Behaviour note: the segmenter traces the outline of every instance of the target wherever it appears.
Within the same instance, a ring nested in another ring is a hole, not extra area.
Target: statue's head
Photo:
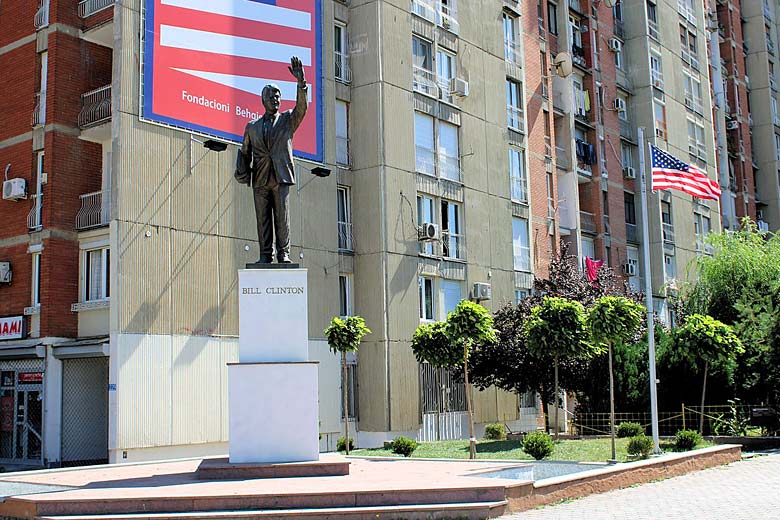
[[[281,93],[279,87],[275,84],[267,84],[262,91],[262,102],[267,113],[274,114],[278,111],[281,100]]]

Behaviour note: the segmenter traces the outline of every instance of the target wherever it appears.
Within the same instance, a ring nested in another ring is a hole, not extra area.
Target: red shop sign
[[[18,375],[18,383],[22,384],[27,383],[27,384],[36,383],[43,383],[43,372],[20,372]]]

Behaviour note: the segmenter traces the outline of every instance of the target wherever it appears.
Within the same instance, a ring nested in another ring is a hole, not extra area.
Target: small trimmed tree
[[[342,369],[342,392],[343,416],[346,442],[345,443],[347,456],[349,453],[350,442],[349,431],[348,400],[347,391],[347,361],[346,357],[348,352],[356,352],[363,337],[372,331],[366,326],[363,318],[358,316],[349,316],[345,318],[334,317],[329,325],[324,331],[331,351],[335,353],[341,353]]]
[[[610,399],[610,425],[612,460],[616,460],[615,427],[615,409],[613,355],[613,346],[622,345],[633,337],[640,327],[645,308],[639,304],[625,297],[617,296],[604,296],[597,299],[588,313],[588,322],[592,339],[595,343],[608,346],[608,354],[609,383]]]
[[[558,367],[561,358],[580,358],[585,359],[591,357],[597,352],[589,342],[585,309],[581,303],[563,298],[555,297],[544,297],[541,304],[532,309],[530,318],[525,322],[524,331],[527,336],[529,346],[538,356],[553,359],[555,384],[554,395],[554,432],[557,439],[558,433],[558,414],[559,386]]]
[[[468,358],[469,350],[475,345],[493,343],[497,340],[496,333],[493,327],[493,319],[490,313],[483,305],[467,300],[461,300],[457,307],[448,314],[447,320],[444,330],[446,335],[454,345],[460,346],[462,350],[467,411],[469,418],[469,445],[470,459],[474,459],[476,455],[476,441],[474,434],[473,414],[472,410],[468,369]]]
[[[673,342],[676,353],[692,366],[696,366],[697,359],[703,361],[704,365],[700,417],[699,433],[703,434],[704,418],[704,408],[707,378],[710,367],[716,366],[728,374],[732,374],[735,367],[735,362],[738,355],[744,352],[743,346],[731,327],[709,316],[698,314],[691,314],[686,319],[683,326],[676,328],[673,332]]]

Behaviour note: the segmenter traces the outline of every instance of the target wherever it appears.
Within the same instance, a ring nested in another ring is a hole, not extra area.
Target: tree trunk
[[[350,451],[349,423],[348,408],[348,397],[347,386],[348,382],[347,377],[347,369],[346,352],[342,352],[342,388],[343,410],[345,433],[345,449],[346,455],[349,455]]]
[[[705,396],[707,379],[708,371],[708,362],[705,363],[702,392],[700,412],[700,418],[699,431],[700,435],[703,435],[704,419],[704,412]]]
[[[464,376],[466,399],[469,428],[469,459],[476,459],[476,440],[474,436],[474,428],[471,403],[470,388],[468,372],[468,347],[466,342],[464,340]]]
[[[610,425],[611,447],[611,460],[616,460],[615,422],[615,408],[614,385],[613,362],[613,351],[612,340],[608,344],[609,374],[610,396]]]
[[[558,402],[559,396],[559,388],[558,365],[558,357],[556,354],[554,362],[554,387],[555,385],[554,394],[553,404],[554,416],[554,423],[553,427],[555,440],[558,440],[559,428],[558,418],[559,408]]]

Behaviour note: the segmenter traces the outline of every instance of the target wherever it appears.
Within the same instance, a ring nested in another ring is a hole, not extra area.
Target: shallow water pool
[[[531,480],[535,481],[601,468],[607,465],[603,463],[584,463],[552,461],[541,461],[537,462],[530,462],[525,465],[502,470],[478,474],[473,476],[488,478],[497,478],[517,480]]]

